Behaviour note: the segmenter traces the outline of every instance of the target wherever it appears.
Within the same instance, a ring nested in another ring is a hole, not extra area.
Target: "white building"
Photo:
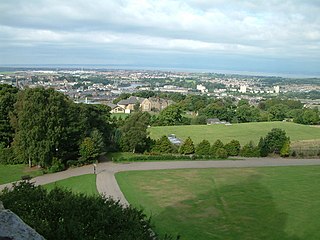
[[[274,92],[277,94],[281,93],[280,92],[280,86],[274,86]]]
[[[198,84],[196,88],[199,92],[200,90],[202,94],[203,93],[208,92],[208,88],[207,90],[206,87],[200,84],[199,86]]]
[[[247,86],[243,85],[241,85],[240,88],[239,92],[242,93],[246,93],[247,91]]]

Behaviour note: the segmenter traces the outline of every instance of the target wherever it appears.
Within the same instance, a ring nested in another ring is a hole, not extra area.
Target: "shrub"
[[[210,155],[215,156],[216,154],[217,149],[222,148],[224,147],[223,142],[222,144],[221,140],[217,139],[219,140],[216,140],[214,144],[212,145],[210,151]]]
[[[290,142],[288,139],[283,145],[280,151],[280,156],[283,157],[288,157],[290,154]]]
[[[216,151],[215,157],[219,159],[226,159],[228,157],[228,153],[226,149],[222,148],[218,148]]]
[[[196,147],[195,152],[197,155],[210,155],[210,145],[209,141],[205,140],[201,141]]]
[[[188,137],[181,146],[179,151],[181,154],[185,154],[185,155],[189,154],[193,154],[195,151],[194,145],[192,139],[189,137]]]
[[[147,240],[160,239],[151,230],[150,220],[143,212],[132,207],[124,207],[118,202],[110,198],[106,198],[102,196],[88,196],[81,194],[75,194],[70,191],[59,188],[55,188],[49,192],[41,186],[35,186],[28,182],[21,182],[10,190],[6,189],[1,193],[0,198],[5,207],[17,214],[20,218],[44,237],[49,240],[62,239],[136,239]]]
[[[261,137],[258,145],[259,150],[260,154],[261,157],[265,157],[268,156],[269,150],[269,148],[264,138]]]
[[[51,165],[51,166],[48,170],[48,172],[52,173],[61,171],[65,169],[64,165],[62,164],[61,160],[57,159],[58,158],[53,158]]]
[[[259,157],[260,155],[259,148],[255,146],[254,145],[252,141],[251,140],[248,144],[244,145],[242,149],[240,151],[240,156],[245,157]]]
[[[163,135],[160,139],[157,140],[155,144],[152,148],[152,151],[158,153],[170,153],[174,152],[174,148],[172,143],[170,141],[167,136]]]
[[[278,154],[285,143],[285,142],[289,140],[290,139],[286,136],[286,132],[283,130],[278,128],[274,128],[268,133],[265,139],[265,141],[269,149],[269,152],[272,153],[276,153]]]
[[[223,147],[226,149],[229,156],[238,156],[241,148],[240,143],[238,140],[233,140],[229,143],[228,143]]]
[[[8,148],[0,146],[0,164],[17,164],[22,162],[17,161],[17,159],[15,159],[14,153],[12,148]]]

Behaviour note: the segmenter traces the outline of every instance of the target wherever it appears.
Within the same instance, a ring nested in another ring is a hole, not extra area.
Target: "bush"
[[[62,163],[61,160],[57,159],[58,158],[53,158],[51,165],[51,166],[48,170],[49,173],[53,173],[61,171],[65,169],[65,167]]]
[[[288,157],[290,154],[290,142],[291,141],[287,140],[282,147],[280,151],[280,156],[283,157]]]
[[[226,159],[228,157],[228,153],[226,149],[222,148],[218,148],[216,151],[215,157],[219,159]]]
[[[226,149],[229,156],[238,156],[241,148],[240,143],[238,140],[233,140],[229,143],[228,143],[223,147]]]
[[[209,141],[205,140],[201,141],[196,147],[195,152],[197,155],[210,155],[210,145]]]
[[[161,153],[173,153],[175,149],[174,149],[173,145],[170,141],[167,136],[163,135],[160,139],[157,140],[155,144],[152,148],[152,152]]]
[[[189,154],[193,154],[195,151],[194,145],[193,142],[189,136],[180,147],[179,151],[181,154],[185,154],[185,155]]]
[[[151,230],[150,220],[143,212],[132,207],[124,207],[118,202],[110,198],[106,198],[102,196],[88,196],[81,194],[72,193],[71,191],[58,188],[48,191],[40,186],[35,186],[28,182],[21,182],[10,190],[6,189],[1,193],[0,198],[6,208],[14,212],[26,223],[33,228],[46,239],[50,240],[61,239],[59,240],[70,239],[135,239],[148,240],[159,239]]]
[[[12,148],[8,148],[0,146],[0,164],[18,164],[22,162],[20,162],[16,159],[15,158],[14,153]]]
[[[240,151],[240,156],[245,157],[259,157],[260,155],[259,148],[255,146],[254,145],[252,141],[251,140],[248,144],[244,145],[242,149]]]
[[[221,140],[217,139],[219,140],[216,140],[214,144],[212,145],[210,151],[210,155],[215,156],[216,154],[217,149],[222,148],[224,147],[223,142],[222,144]]]
[[[290,139],[286,136],[286,132],[283,130],[278,128],[274,128],[269,132],[265,138],[265,141],[268,147],[270,153],[274,153],[278,154],[285,143],[285,142],[289,140]]]

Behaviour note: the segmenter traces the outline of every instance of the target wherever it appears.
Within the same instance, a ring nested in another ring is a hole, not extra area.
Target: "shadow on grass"
[[[218,187],[212,178],[212,188],[206,194],[198,195],[196,199],[191,199],[185,200],[173,206],[168,207],[160,214],[152,217],[158,229],[175,234],[180,234],[183,239],[220,239],[255,240],[266,239],[297,240],[300,238],[293,236],[289,236],[285,231],[287,218],[287,214],[282,212],[277,207],[273,200],[272,196],[268,189],[259,183],[259,176],[252,176],[237,184]]]

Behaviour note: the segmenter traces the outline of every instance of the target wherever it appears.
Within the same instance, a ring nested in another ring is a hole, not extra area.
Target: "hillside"
[[[248,123],[234,124],[229,126],[223,125],[194,125],[172,126],[162,126],[149,128],[151,138],[156,139],[160,138],[162,135],[175,134],[179,138],[184,139],[190,136],[195,143],[199,143],[201,140],[206,139],[211,142],[219,139],[226,143],[233,139],[238,139],[242,145],[252,140],[257,144],[261,136],[265,136],[272,128],[280,128],[285,130],[292,142],[303,140],[307,140],[320,139],[320,128],[318,127],[297,124],[286,122],[255,122],[253,123]]]

